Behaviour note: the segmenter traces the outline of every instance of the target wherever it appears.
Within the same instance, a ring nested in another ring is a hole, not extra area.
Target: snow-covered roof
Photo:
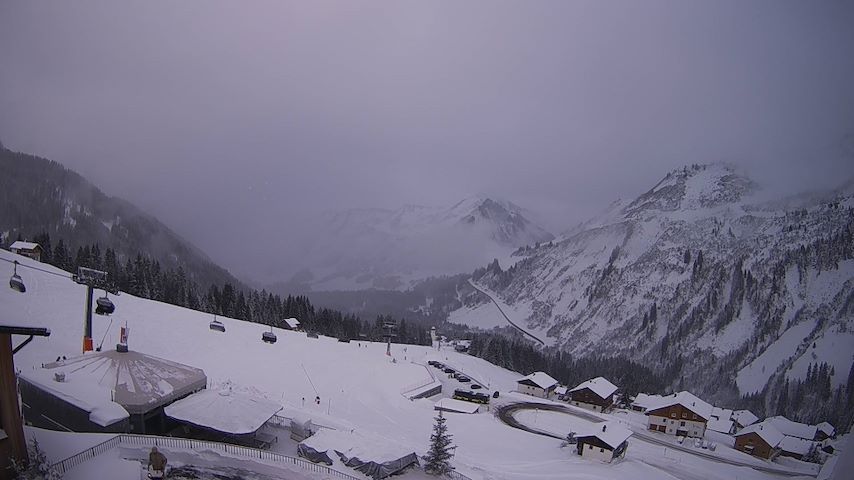
[[[835,428],[828,422],[821,422],[816,426],[818,430],[822,432],[829,437],[832,436],[835,432]]]
[[[809,425],[802,423],[793,421],[783,416],[776,416],[774,417],[769,417],[766,421],[774,425],[779,431],[785,435],[811,440],[814,439],[818,427],[814,425]]]
[[[298,328],[300,324],[299,320],[295,318],[287,318],[282,321],[287,324],[289,328],[294,329]]]
[[[707,428],[713,431],[729,434],[732,430],[733,424],[733,420],[726,418],[717,418],[713,417],[707,421]]]
[[[555,389],[555,393],[559,395],[564,395],[567,393],[568,389],[568,387],[564,386],[559,386]]]
[[[317,433],[305,439],[301,443],[319,452],[328,452],[332,450],[339,452],[351,458],[356,457],[364,461],[373,461],[379,463],[397,460],[413,453],[413,449],[407,449],[402,442],[393,441],[375,434],[369,434],[368,431],[354,430],[349,431],[326,429],[320,429]]]
[[[713,418],[714,417],[720,420],[727,419],[727,420],[731,419],[733,412],[731,409],[727,409],[719,407],[713,406],[711,414]]]
[[[36,243],[23,241],[16,241],[10,245],[9,249],[33,250],[37,247],[40,247],[40,245]]]
[[[553,387],[558,384],[557,380],[556,380],[547,374],[543,372],[535,372],[517,380],[517,383],[527,383],[529,382],[545,390],[547,390]]]
[[[738,410],[733,413],[732,418],[739,426],[745,427],[751,425],[755,423],[759,420],[757,416],[748,410]]]
[[[771,424],[766,421],[763,422],[752,424],[735,434],[735,437],[746,435],[751,433],[755,433],[773,448],[778,446],[784,436],[782,433]]]
[[[129,414],[145,413],[206,386],[207,380],[203,370],[133,351],[123,353],[111,350],[82,355],[58,362],[49,363],[43,368],[22,372],[21,377],[42,389],[49,392],[78,407],[91,412],[95,409],[102,412],[94,416],[103,420],[113,418],[120,413],[111,403],[119,404]],[[61,382],[54,380],[57,373],[64,374],[65,379]]]
[[[605,399],[617,391],[617,387],[609,381],[603,377],[596,377],[582,383],[570,390],[570,392],[580,391],[586,388],[589,389],[601,398]]]
[[[479,405],[471,402],[462,401],[450,398],[443,398],[436,402],[434,408],[443,410],[469,414],[478,412]]]
[[[647,409],[650,405],[654,405],[661,402],[664,397],[660,395],[651,395],[643,393],[639,393],[632,402],[632,405],[641,408]]]
[[[164,409],[165,414],[173,419],[222,432],[236,435],[253,433],[278,412],[282,410],[282,405],[265,399],[223,389],[218,391],[205,389],[175,402]]]
[[[709,404],[698,397],[687,391],[683,391],[662,397],[659,401],[652,404],[647,407],[646,415],[653,411],[679,404],[701,417],[707,420],[711,418],[713,407]]]
[[[632,435],[632,431],[616,422],[601,422],[593,425],[576,433],[576,438],[593,437],[598,438],[614,449],[618,447]]]
[[[813,442],[804,439],[786,435],[782,439],[779,444],[779,448],[783,451],[803,455],[807,454],[810,448],[813,444]]]

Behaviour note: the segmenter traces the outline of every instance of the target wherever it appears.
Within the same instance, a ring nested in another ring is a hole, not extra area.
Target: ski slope
[[[226,334],[208,330],[211,315],[123,294],[113,298],[117,310],[111,319],[95,316],[93,330],[96,346],[104,338],[104,349],[114,348],[119,339],[119,324],[130,327],[129,345],[130,349],[204,369],[211,387],[228,383],[236,391],[252,393],[283,404],[287,416],[298,412],[340,429],[346,428],[422,454],[426,451],[433,422],[435,398],[410,401],[400,393],[410,386],[432,380],[423,363],[433,358],[453,366],[506,395],[520,375],[471,356],[444,349],[438,351],[428,347],[394,345],[392,358],[386,356],[384,344],[360,342],[341,343],[332,338],[309,339],[302,333],[274,329],[279,341],[273,345],[260,342],[264,326],[218,317],[226,325]],[[448,426],[457,447],[453,463],[459,471],[474,479],[658,479],[729,478],[756,479],[771,478],[765,474],[672,453],[679,468],[666,468],[632,456],[632,447],[625,461],[611,466],[582,459],[569,450],[560,448],[560,442],[507,427],[489,413],[473,414],[448,414]],[[3,323],[51,328],[51,337],[37,338],[15,356],[17,370],[32,370],[63,355],[70,357],[81,354],[85,288],[64,277],[22,268],[18,269],[28,289],[25,295],[0,287],[0,317]],[[37,266],[63,276],[67,273],[2,250],[0,258]],[[75,448],[46,444],[50,458],[64,457]],[[121,465],[119,460],[103,462],[104,468]],[[409,473],[402,478],[416,478],[417,473]],[[15,337],[16,345],[24,339]],[[320,405],[313,401],[319,395]]]

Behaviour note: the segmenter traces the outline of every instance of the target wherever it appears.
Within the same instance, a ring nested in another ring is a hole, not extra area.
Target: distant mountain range
[[[553,242],[515,252],[519,259],[512,267],[495,265],[476,271],[473,280],[493,293],[517,323],[549,344],[576,355],[622,355],[674,374],[700,393],[729,398],[769,390],[766,399],[775,399],[785,380],[805,379],[810,365],[826,362],[834,368],[834,386],[847,381],[854,350],[854,183],[836,190],[786,198],[773,202],[754,200],[757,184],[728,165],[694,165],[670,172],[655,186],[631,202],[616,202],[603,214],[568,231]],[[493,307],[485,296],[469,289],[460,295],[466,305],[451,314],[450,320],[476,326],[494,322]]]
[[[237,286],[242,284],[226,270],[215,264],[200,250],[156,219],[124,200],[108,196],[81,176],[56,162],[35,156],[14,152],[0,146],[0,245],[6,246],[20,236],[25,239],[30,239],[43,232],[49,233],[54,247],[60,238],[72,249],[85,245],[98,243],[102,251],[111,248],[116,251],[120,263],[140,253],[158,261],[165,268],[174,269],[181,266],[191,278],[204,287],[213,284],[221,285],[227,283]]]
[[[396,210],[378,209],[353,209],[327,214],[320,219],[315,241],[302,257],[301,269],[281,290],[359,290],[372,288],[402,290],[409,288],[416,282],[429,277],[470,271],[484,262],[505,257],[517,247],[552,240],[553,235],[532,221],[530,213],[510,202],[486,197],[471,197],[446,207],[406,206]]]

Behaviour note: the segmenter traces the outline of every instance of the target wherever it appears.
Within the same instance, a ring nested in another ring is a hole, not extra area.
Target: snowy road
[[[489,298],[509,324],[525,335],[531,338],[542,345],[546,345],[544,341],[530,333],[513,322],[503,310],[500,305],[492,295],[483,289],[479,287],[469,278],[469,284],[475,289]]]
[[[499,419],[509,426],[535,434],[556,438],[564,441],[565,437],[554,433],[533,428],[523,424],[513,417],[516,412],[524,410],[535,410],[559,412],[577,417],[595,423],[603,422],[603,419],[595,415],[577,411],[560,405],[538,403],[534,402],[521,402],[502,406],[497,409],[496,414]],[[730,465],[749,468],[767,473],[789,477],[814,476],[806,473],[796,472],[742,462],[707,453],[660,439],[636,428],[629,427],[638,440],[676,450],[709,460]]]

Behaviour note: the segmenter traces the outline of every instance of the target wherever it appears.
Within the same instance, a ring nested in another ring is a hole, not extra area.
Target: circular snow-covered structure
[[[46,428],[79,431],[96,431],[150,433],[163,433],[166,429],[166,420],[163,414],[163,407],[206,387],[207,378],[203,370],[136,351],[120,352],[112,350],[87,354],[47,364],[42,368],[19,374],[26,423]]]

